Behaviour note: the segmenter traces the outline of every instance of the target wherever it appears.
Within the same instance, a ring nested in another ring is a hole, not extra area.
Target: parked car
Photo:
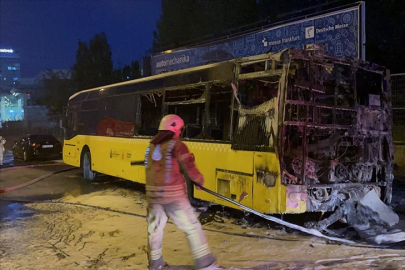
[[[57,159],[61,158],[62,154],[62,146],[60,142],[52,135],[40,134],[31,134],[21,138],[20,140],[14,142],[13,149],[13,153],[14,159],[22,158],[25,162],[35,158],[42,158]]]

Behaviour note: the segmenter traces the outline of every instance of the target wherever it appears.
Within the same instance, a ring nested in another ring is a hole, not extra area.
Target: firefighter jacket
[[[196,167],[194,157],[192,153],[190,153],[186,145],[178,139],[171,139],[156,145],[151,143],[146,151],[145,156],[146,182],[146,194],[148,202],[162,204],[169,203],[181,197],[186,197],[187,193],[186,182],[182,172],[186,174],[189,178],[191,180],[198,184],[202,185],[205,183],[202,175]]]

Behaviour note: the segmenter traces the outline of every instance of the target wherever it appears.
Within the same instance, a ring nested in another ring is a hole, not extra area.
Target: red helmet
[[[174,114],[170,114],[163,117],[160,123],[158,130],[166,130],[173,131],[175,134],[178,130],[179,132],[184,125],[184,122],[182,118]]]

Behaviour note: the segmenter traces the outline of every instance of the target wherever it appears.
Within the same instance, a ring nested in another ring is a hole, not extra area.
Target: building
[[[26,103],[26,95],[19,92],[16,87],[16,84],[20,77],[20,58],[18,54],[12,49],[4,48],[0,48],[0,126],[7,121],[19,121],[24,119],[24,110]]]
[[[71,80],[72,75],[70,70],[44,70],[35,77],[29,78],[20,78],[20,59],[18,54],[12,49],[6,49],[0,48],[0,127],[3,133],[6,132],[28,133],[33,132],[49,132],[48,130],[54,128],[57,122],[50,116],[47,107],[36,103],[39,100],[45,97],[45,89],[51,89],[58,86],[53,84],[57,80]]]
[[[16,83],[16,82],[20,77],[20,59],[19,54],[15,53],[13,49],[8,49],[0,48],[0,91],[9,91]]]

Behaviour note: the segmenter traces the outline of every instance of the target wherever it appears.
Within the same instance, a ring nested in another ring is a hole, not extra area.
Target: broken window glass
[[[237,108],[237,123],[236,121],[232,145],[232,149],[239,150],[264,151],[274,151],[276,141],[277,127],[277,119],[276,115],[278,87],[279,83],[276,78],[266,77],[265,79],[243,80],[239,81],[238,93],[238,98],[241,104]]]
[[[278,80],[272,80],[268,81],[255,79],[257,80],[243,80],[239,81],[238,93],[238,97],[242,105],[249,107],[257,106],[266,102],[277,96],[278,92]]]
[[[277,120],[276,113],[277,99],[273,97],[273,99],[253,108],[239,108],[238,112],[237,123],[235,126],[235,130],[232,145],[232,149],[239,150],[262,151],[269,151],[273,152],[275,147],[277,130]]]
[[[185,125],[185,129],[182,135],[183,138],[193,138],[197,136],[201,133],[202,129],[204,107],[205,103],[200,103],[196,104],[188,104],[168,105],[168,114],[175,114],[181,117],[184,121]]]
[[[165,98],[164,103],[168,105],[171,104],[178,104],[182,103],[185,104],[200,103],[205,101],[204,92],[205,94],[205,90],[203,87],[202,89],[198,88],[192,88],[188,89],[170,90],[169,90],[165,92]]]
[[[139,117],[140,117],[141,121],[139,128],[137,130],[139,135],[149,136],[153,136],[157,134],[160,122],[162,115],[162,105],[163,97],[162,93],[158,92],[149,92],[151,93],[142,94],[140,97],[140,101],[141,101]]]
[[[209,122],[208,130],[209,134],[213,139],[218,140],[229,140],[230,126],[230,113],[231,103],[233,96],[231,87],[212,86],[210,93]]]

